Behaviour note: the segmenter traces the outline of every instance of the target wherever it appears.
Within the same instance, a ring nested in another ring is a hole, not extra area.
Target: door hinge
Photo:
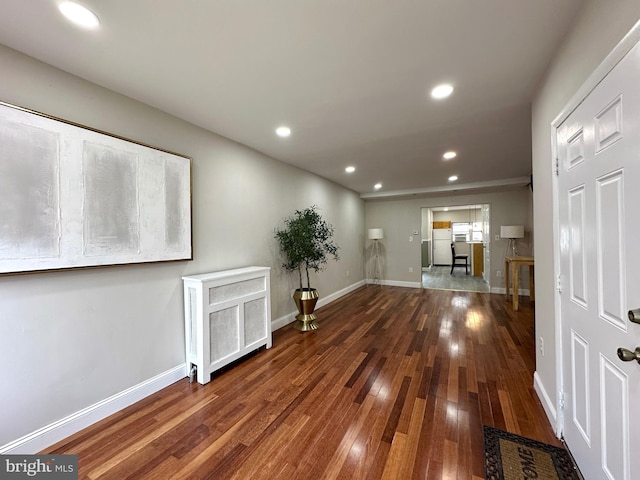
[[[559,295],[560,294],[562,293],[562,288],[561,275],[558,275],[556,281],[556,289]]]
[[[555,175],[558,176],[559,176],[559,159],[557,156],[555,159]]]
[[[562,411],[565,407],[565,399],[564,392],[559,392],[559,407]]]

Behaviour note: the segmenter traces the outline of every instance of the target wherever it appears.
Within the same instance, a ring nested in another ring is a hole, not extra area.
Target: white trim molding
[[[534,373],[534,382],[533,386],[541,402],[547,416],[551,424],[557,427],[558,423],[557,422],[557,411],[555,406],[555,402],[551,399],[538,374],[536,370]],[[556,434],[558,433],[556,430]]]
[[[497,294],[501,294],[506,295],[506,288],[504,287],[491,287],[490,289],[490,293]],[[518,292],[519,296],[530,296],[530,290],[528,289],[518,289]]]
[[[385,198],[433,194],[445,194],[455,192],[470,192],[504,188],[522,186],[528,185],[531,181],[529,176],[473,183],[439,186],[418,188],[414,189],[401,190],[366,193],[359,195],[362,199]]]
[[[380,283],[385,286],[392,286],[410,288],[415,288],[419,289],[423,287],[421,282],[395,281],[391,280],[382,280]],[[373,286],[374,281],[375,280],[371,279],[369,285]]]
[[[181,364],[114,395],[96,403],[0,447],[0,454],[34,454],[125,408],[146,397],[186,377],[186,364]]]

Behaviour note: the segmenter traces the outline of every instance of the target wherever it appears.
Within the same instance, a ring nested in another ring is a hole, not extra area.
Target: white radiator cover
[[[184,286],[185,318],[185,342],[187,375],[193,365],[197,367],[197,381],[202,384],[209,383],[211,373],[255,350],[262,346],[272,347],[270,289],[270,268],[253,266],[230,270],[182,277]]]

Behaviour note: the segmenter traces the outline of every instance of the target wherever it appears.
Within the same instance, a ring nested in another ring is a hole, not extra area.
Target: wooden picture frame
[[[192,260],[191,189],[191,158],[37,112],[0,102],[0,269],[0,274],[21,273],[72,268],[183,260]]]

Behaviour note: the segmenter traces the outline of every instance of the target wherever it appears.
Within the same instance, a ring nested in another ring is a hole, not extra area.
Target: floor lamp
[[[384,238],[384,233],[382,228],[372,228],[368,230],[368,238],[374,241],[372,252],[374,267],[373,283],[381,284],[379,277],[381,273],[381,269],[379,251],[379,240]]]
[[[524,226],[520,225],[514,225],[510,226],[501,226],[500,237],[509,239],[509,242],[507,248],[512,250],[512,256],[514,257],[518,256],[517,245],[516,239],[524,237]]]

